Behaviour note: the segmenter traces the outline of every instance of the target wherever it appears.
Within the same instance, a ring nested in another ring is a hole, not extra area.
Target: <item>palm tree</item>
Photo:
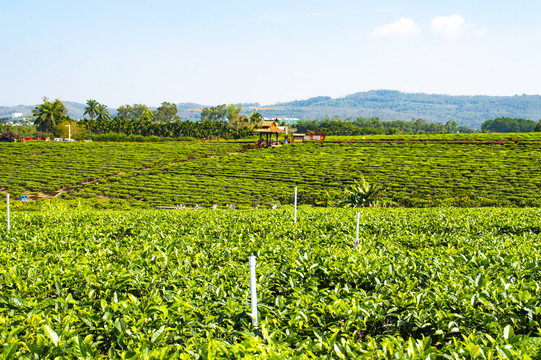
[[[339,203],[343,204],[347,207],[375,207],[380,205],[379,200],[382,196],[383,197],[386,190],[379,184],[369,184],[361,174],[360,180],[356,180],[350,189],[346,189],[347,194],[346,198],[340,200]]]
[[[97,109],[100,104],[95,100],[91,99],[89,99],[86,104],[88,105],[84,108],[84,115],[88,115],[92,121],[96,116],[97,114]]]
[[[110,114],[108,110],[106,105],[102,104],[98,104],[98,105],[95,110],[95,115],[97,120],[102,120],[102,121],[106,120],[110,120]]]
[[[45,96],[43,99],[43,104],[39,104],[32,111],[33,115],[36,116],[34,123],[37,127],[38,131],[48,132],[52,132],[54,126],[66,117],[67,110],[61,101],[57,99],[53,102],[48,101],[48,100]]]

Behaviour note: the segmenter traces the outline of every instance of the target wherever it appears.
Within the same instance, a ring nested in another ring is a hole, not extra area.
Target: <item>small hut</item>
[[[284,130],[280,129],[277,125],[275,121],[270,120],[268,121],[263,121],[262,126],[261,128],[255,130],[255,132],[260,133],[260,138],[259,142],[263,142],[263,134],[266,134],[266,143],[268,147],[272,141],[272,137],[275,133],[276,135],[276,141],[278,141],[278,134],[281,133],[285,133]]]

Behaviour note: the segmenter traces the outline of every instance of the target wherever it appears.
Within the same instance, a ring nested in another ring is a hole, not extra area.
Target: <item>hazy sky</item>
[[[209,104],[256,102],[267,104],[324,95],[335,97],[375,89],[390,89],[412,92],[498,95],[541,94],[541,1],[459,0],[448,1],[418,0],[385,0],[375,1],[353,0],[284,0],[174,1],[100,0],[86,1],[0,0],[0,105],[35,104],[44,96],[82,102],[92,98],[113,107],[128,103],[142,103],[153,107],[164,101]]]

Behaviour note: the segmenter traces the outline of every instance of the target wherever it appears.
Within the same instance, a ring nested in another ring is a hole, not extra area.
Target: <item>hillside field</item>
[[[102,204],[112,203],[127,207],[152,207],[160,205],[207,206],[232,204],[241,208],[293,203],[293,187],[298,186],[300,204],[321,204],[340,198],[344,188],[363,175],[371,182],[382,184],[388,189],[387,198],[399,206],[411,207],[444,206],[474,207],[479,206],[541,206],[541,199],[538,195],[541,187],[541,135],[530,134],[470,134],[359,137],[355,138],[331,137],[324,143],[290,144],[282,147],[241,151],[244,143],[219,141],[207,142],[121,143],[2,143],[0,163],[0,193],[9,190],[14,197],[24,193],[36,198],[45,197],[87,202],[100,199]],[[15,204],[30,209],[34,204]]]

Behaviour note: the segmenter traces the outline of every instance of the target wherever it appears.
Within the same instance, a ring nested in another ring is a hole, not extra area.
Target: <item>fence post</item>
[[[356,236],[355,245],[357,248],[359,245],[359,228],[360,216],[360,212],[357,212],[356,232]]]
[[[257,329],[257,300],[256,277],[256,257],[253,255],[249,255],[250,275],[251,298],[251,309],[252,323],[253,327]]]
[[[296,225],[297,219],[297,187],[295,187],[294,204],[294,222]]]
[[[10,208],[9,197],[9,193],[7,193],[7,231],[9,234],[10,230]]]

